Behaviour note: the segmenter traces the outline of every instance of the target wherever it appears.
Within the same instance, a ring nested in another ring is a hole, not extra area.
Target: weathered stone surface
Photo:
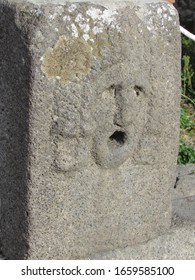
[[[195,165],[193,164],[188,164],[186,165],[179,165],[177,168],[179,175],[183,176],[185,177],[184,181],[188,184],[182,185],[182,189],[178,192],[177,188],[173,188],[172,197],[172,223],[171,227],[165,234],[143,243],[131,246],[124,248],[118,248],[114,250],[105,252],[100,252],[96,254],[92,254],[89,259],[108,260],[112,259],[115,260],[121,259],[124,260],[131,259],[135,260],[156,259],[162,260],[166,259],[168,260],[172,259],[179,260],[194,260],[195,258],[195,194],[190,196],[189,187],[187,177],[191,175]],[[195,185],[191,179],[191,190]]]
[[[177,175],[176,182],[174,188],[175,189],[172,189],[174,199],[179,198],[194,196],[195,196],[195,164],[187,164],[185,165],[178,165],[177,168]]]
[[[174,218],[172,227],[165,234],[143,243],[128,247],[124,248],[118,248],[112,251],[102,252],[91,256],[90,259],[97,260],[159,260],[195,260],[195,249],[194,251],[195,243],[195,237],[194,233],[195,229],[195,222],[186,221],[177,217]]]
[[[93,253],[125,246],[145,241],[164,232],[170,227],[171,213],[170,188],[175,184],[175,171],[178,148],[180,83],[180,39],[177,14],[171,4],[153,1],[90,1],[81,2],[63,1],[33,1],[29,2],[11,1],[11,6],[0,1],[0,14],[1,29],[0,38],[0,53],[1,69],[0,124],[1,136],[0,140],[1,232],[2,251],[8,258],[51,259],[61,259],[84,258]]]
[[[173,213],[183,219],[188,220],[195,222],[195,164],[188,164],[184,165],[178,165],[177,170],[178,173],[176,183],[174,189],[172,190],[173,194],[173,203],[172,201],[173,209]]]
[[[186,198],[186,194],[189,195],[188,186],[184,187],[178,198],[177,188],[173,188],[172,199],[173,206],[172,211],[172,225],[170,229],[164,234],[146,242],[123,248],[117,248],[111,251],[106,251],[97,253],[87,257],[87,259],[101,259],[99,260],[111,259],[116,260],[121,259],[125,260],[130,259],[136,260],[143,259],[152,259],[169,259],[184,260],[195,259],[195,249],[194,251],[195,243],[195,196],[187,197]],[[186,166],[178,165],[178,170],[186,175],[186,169],[193,170],[193,164],[189,164]],[[4,260],[6,258],[0,253],[0,260]]]

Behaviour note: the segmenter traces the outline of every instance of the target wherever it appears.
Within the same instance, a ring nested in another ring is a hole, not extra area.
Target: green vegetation
[[[180,142],[180,147],[179,151],[178,160],[177,159],[178,164],[195,163],[195,151],[194,147],[190,145],[185,143],[186,142]]]
[[[181,102],[180,125],[180,146],[178,158],[178,163],[182,164],[191,163],[195,163],[195,43],[191,40],[182,35],[182,73],[181,77],[182,83],[182,95]]]

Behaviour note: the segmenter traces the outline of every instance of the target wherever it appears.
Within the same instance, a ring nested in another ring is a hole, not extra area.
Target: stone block
[[[77,259],[86,258],[91,254],[143,242],[163,233],[170,227],[171,217],[171,189],[174,185],[179,131],[180,73],[180,37],[177,13],[171,4],[160,1],[48,1],[40,0],[16,1],[0,1],[0,159],[1,221],[0,228],[1,250],[9,259]]]

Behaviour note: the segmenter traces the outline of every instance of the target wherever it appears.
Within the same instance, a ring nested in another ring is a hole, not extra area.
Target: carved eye
[[[143,88],[140,86],[136,86],[138,85],[134,86],[134,89],[136,96],[140,96],[141,93],[144,92]]]

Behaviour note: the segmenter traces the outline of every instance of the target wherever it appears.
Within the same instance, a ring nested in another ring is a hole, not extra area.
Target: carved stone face
[[[132,157],[135,148],[139,142],[146,119],[147,101],[147,94],[142,86],[134,84],[129,84],[125,81],[120,83],[111,85],[110,87],[101,93],[101,101],[99,113],[99,118],[107,116],[107,121],[102,120],[99,124],[95,133],[94,142],[93,153],[96,163],[105,168],[116,168],[125,162],[128,158]]]
[[[116,168],[132,157],[139,142],[147,117],[147,113],[150,91],[148,86],[150,79],[150,45],[141,43],[145,37],[143,22],[130,11],[123,11],[123,16],[120,16],[120,11],[105,10],[102,6],[95,7],[86,5],[78,6],[77,10],[74,5],[69,7],[63,17],[55,17],[56,30],[60,30],[65,23],[64,35],[56,36],[56,41],[43,53],[41,69],[45,76],[56,80],[56,88],[54,92],[54,120],[51,132],[54,145],[54,166],[57,170],[66,171],[74,171],[89,165],[99,166],[108,169]],[[134,28],[130,28],[134,17]],[[59,7],[61,13],[64,9]]]
[[[69,83],[63,91],[56,92],[55,101],[54,124],[52,129],[55,145],[55,160],[54,164],[57,169],[67,171],[76,170],[92,163],[104,168],[116,168],[122,164],[128,159],[131,158],[142,136],[142,132],[147,119],[147,113],[149,98],[149,94],[147,86],[137,77],[133,79],[124,64],[108,70],[102,75],[101,80],[91,84],[83,83],[78,84],[74,83]]]
[[[1,237],[5,252],[9,251],[9,258],[19,259],[23,256],[33,259],[76,259],[90,258],[91,254],[124,247],[148,240],[164,232],[171,224],[170,189],[175,181],[174,175],[179,131],[180,55],[180,36],[176,16],[172,6],[155,0],[135,1],[87,1],[38,0],[20,1],[16,0],[4,10],[4,4],[0,5],[0,20],[7,31],[0,40],[1,69],[0,100],[3,105],[0,121],[1,130],[0,141],[5,152],[0,154],[1,192],[3,202],[1,225]],[[31,1],[40,3],[35,6]]]

